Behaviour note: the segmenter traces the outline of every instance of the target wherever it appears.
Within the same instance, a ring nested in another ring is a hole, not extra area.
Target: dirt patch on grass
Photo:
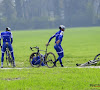
[[[5,80],[10,81],[17,80],[21,80],[21,78],[4,78],[6,79],[2,79]]]

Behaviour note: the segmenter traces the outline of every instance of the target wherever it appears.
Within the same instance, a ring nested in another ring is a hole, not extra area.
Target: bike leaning
[[[11,66],[9,65],[13,66],[13,60],[11,56],[11,54],[8,47],[7,49],[6,47],[6,52],[5,50],[6,54],[6,58],[7,66]]]
[[[51,52],[47,52],[47,47],[49,46],[46,46],[46,50],[40,50],[39,47],[35,46],[37,47],[30,47],[30,48],[33,52],[35,48],[37,51],[32,53],[30,56],[29,61],[32,67],[35,67],[46,66],[50,68],[54,67],[54,63],[53,63],[56,59],[55,55],[53,55],[55,54]],[[44,55],[39,52],[42,51],[46,53]]]

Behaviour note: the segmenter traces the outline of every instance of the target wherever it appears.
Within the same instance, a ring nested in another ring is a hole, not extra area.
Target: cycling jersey
[[[55,43],[59,40],[60,40],[59,44],[60,46],[63,38],[63,31],[60,30],[56,33],[50,38],[48,43],[53,39],[51,38],[57,37],[55,39]]]

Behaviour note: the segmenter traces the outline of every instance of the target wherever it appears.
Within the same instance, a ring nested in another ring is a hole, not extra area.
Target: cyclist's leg
[[[33,57],[33,59],[31,63],[34,65],[36,65],[35,61],[36,63],[36,57]]]
[[[56,61],[57,63],[58,59],[61,65],[62,66],[63,66],[62,62],[61,58],[62,59],[64,55],[63,51],[63,47],[62,49],[61,45],[57,45],[57,43],[54,47],[59,57],[57,59],[54,63],[55,67],[56,65]]]
[[[1,62],[1,67],[3,67],[4,55],[3,51],[2,53]]]
[[[11,56],[13,60],[13,67],[16,67],[15,62],[15,60],[13,51],[11,51]]]
[[[37,61],[35,61],[34,65],[40,64],[40,59],[37,59]]]
[[[4,54],[6,50],[6,44],[3,44],[2,48],[2,52],[1,61],[1,66],[3,69],[3,64],[4,58]]]
[[[45,66],[45,65],[42,60],[41,66]]]
[[[11,52],[11,56],[13,60],[14,61],[15,61],[14,54],[12,50]]]
[[[63,52],[63,47],[62,49],[61,45],[57,45],[57,43],[54,47],[54,49],[55,49],[57,53],[59,53]]]
[[[40,64],[40,57],[38,55],[37,57],[33,57],[33,59],[31,63],[34,65],[36,65]]]
[[[64,58],[64,53],[62,52],[63,53],[58,53],[59,56],[58,59],[62,67],[63,67],[62,60],[63,56]]]
[[[56,51],[57,53],[58,51],[58,46],[57,43],[54,47],[54,48]],[[57,63],[58,59],[53,62],[54,64],[55,67],[56,65],[56,61]]]
[[[12,45],[9,43],[8,45],[9,51],[10,49],[12,60],[13,58],[13,64],[15,68],[15,61],[13,49]]]

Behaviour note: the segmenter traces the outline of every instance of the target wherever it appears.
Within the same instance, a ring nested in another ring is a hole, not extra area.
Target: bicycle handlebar
[[[48,45],[46,45],[46,51],[44,50],[39,50],[39,47],[35,46],[37,47],[30,47],[31,50],[34,51],[33,48],[35,48],[39,51],[37,52],[42,51],[47,52],[47,49]]]
[[[30,47],[31,50],[34,51],[33,48],[35,48],[39,50],[39,47],[35,46],[37,47]]]

